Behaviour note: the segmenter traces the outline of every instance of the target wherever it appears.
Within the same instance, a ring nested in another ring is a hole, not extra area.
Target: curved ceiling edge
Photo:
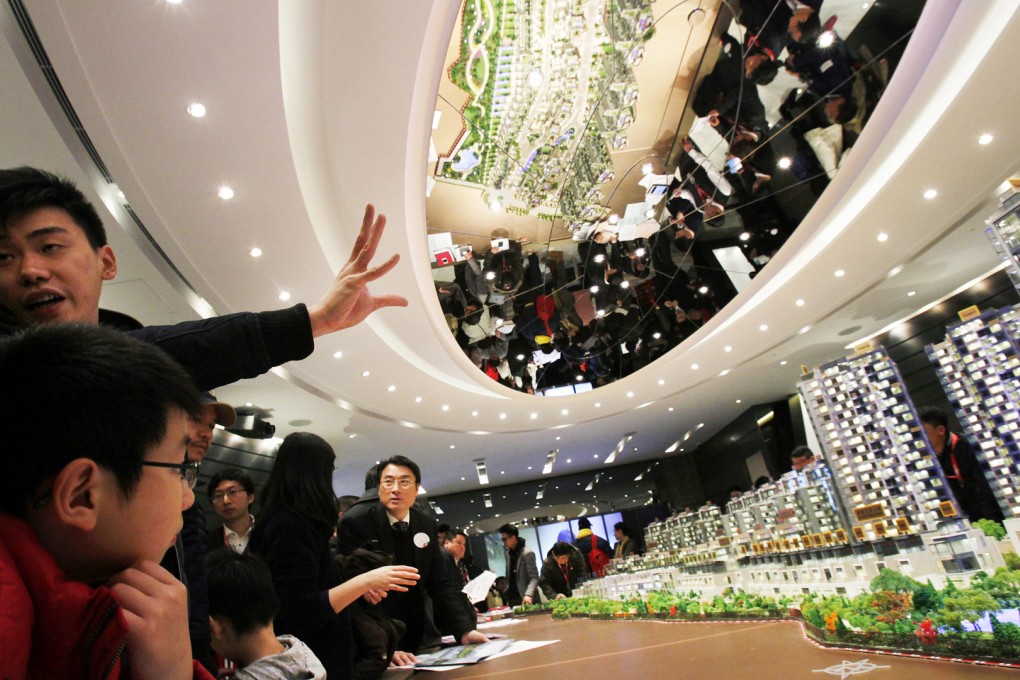
[[[447,329],[436,321],[434,290],[422,291],[414,239],[418,230],[408,227],[406,239],[398,226],[424,224],[423,214],[408,213],[399,203],[390,203],[392,195],[402,195],[399,185],[407,160],[394,143],[406,139],[403,135],[381,133],[383,129],[406,131],[408,125],[386,125],[386,117],[399,120],[404,98],[412,91],[410,84],[390,82],[371,89],[361,87],[349,69],[353,55],[377,64],[386,53],[396,63],[395,53],[417,44],[416,35],[425,35],[423,53],[435,48],[427,37],[440,21],[415,19],[415,12],[402,17],[406,30],[389,30],[390,41],[380,40],[378,32],[345,32],[345,37],[362,36],[362,42],[335,49],[328,39],[331,26],[378,25],[383,19],[369,17],[374,8],[339,7],[327,2],[311,3],[279,3],[280,58],[283,98],[293,162],[314,232],[333,271],[339,271],[352,247],[355,226],[360,224],[363,202],[375,201],[378,210],[387,214],[389,227],[379,247],[378,261],[393,251],[401,253],[401,264],[376,286],[405,295],[412,304],[400,312],[398,321],[387,320],[385,313],[370,316],[364,324],[408,364],[409,370],[419,370],[450,387],[482,396],[498,397],[477,381],[460,378],[471,374],[462,367],[436,365],[434,346],[419,335],[414,346],[402,339],[402,328],[408,324],[431,328],[437,341]],[[344,120],[378,120],[381,131],[366,136],[363,130],[348,130],[327,115],[339,109]],[[377,133],[388,153],[370,154],[353,150]],[[364,175],[383,175],[394,177],[394,187],[379,187],[366,184]],[[362,163],[386,164],[391,171],[358,172]],[[405,77],[415,81],[432,76],[427,67]],[[316,393],[338,403],[346,402],[317,388]],[[431,13],[438,16],[443,11],[437,6]],[[370,52],[378,52],[380,59],[373,59]],[[336,73],[352,76],[337,79]]]

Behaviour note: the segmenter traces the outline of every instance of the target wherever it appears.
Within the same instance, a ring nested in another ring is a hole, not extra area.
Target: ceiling
[[[535,479],[551,448],[561,450],[554,475],[606,468],[603,462],[625,433],[635,433],[616,465],[655,460],[686,431],[704,423],[687,444],[705,440],[753,403],[774,400],[794,391],[801,365],[814,366],[847,353],[846,347],[992,269],[997,262],[982,232],[1002,181],[1019,169],[1020,141],[1014,114],[1020,87],[1005,66],[1020,62],[1020,5],[1014,1],[929,2],[888,90],[839,174],[776,258],[737,298],[690,340],[647,369],[588,394],[546,399],[509,391],[477,371],[453,340],[439,310],[429,269],[424,194],[428,144],[442,67],[460,3],[441,0],[397,3],[309,0],[282,3],[138,0],[24,0],[24,6],[83,129],[117,185],[108,186],[66,119],[19,28],[9,2],[0,11],[3,134],[0,153],[2,166],[35,165],[71,176],[99,200],[122,271],[104,290],[102,304],[153,324],[244,310],[263,310],[318,299],[350,251],[364,204],[371,201],[390,218],[378,259],[400,252],[400,265],[371,289],[408,296],[409,308],[383,310],[355,329],[317,340],[313,356],[263,377],[219,389],[220,400],[270,410],[279,436],[304,428],[330,439],[338,453],[337,492],[358,493],[367,467],[386,454],[403,453],[419,461],[431,496],[478,488],[473,458],[505,472],[498,484]],[[193,100],[206,104],[207,116],[195,120],[184,111]],[[217,198],[222,184],[235,189],[232,201]],[[984,132],[995,136],[987,147],[976,142]],[[929,187],[939,191],[935,200],[921,197]]]

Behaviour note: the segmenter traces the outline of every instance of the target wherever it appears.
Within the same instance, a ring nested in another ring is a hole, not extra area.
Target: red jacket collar
[[[65,677],[114,678],[127,677],[120,670],[127,626],[116,597],[107,587],[94,588],[68,579],[39,541],[27,523],[11,515],[0,512],[0,601],[5,602],[0,614],[0,649],[4,650],[0,677],[9,678],[39,677],[56,678]]]

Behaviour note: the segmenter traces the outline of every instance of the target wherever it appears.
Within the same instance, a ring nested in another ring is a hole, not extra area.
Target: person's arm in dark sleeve
[[[288,309],[257,313],[238,313],[204,320],[183,322],[172,326],[153,326],[131,331],[131,335],[162,348],[183,366],[192,376],[201,390],[206,391],[247,378],[253,378],[266,372],[277,365],[307,357],[314,348],[312,331],[307,309],[303,303]]]
[[[468,615],[466,609],[463,604],[466,598],[451,576],[451,572],[443,562],[441,551],[438,546],[432,552],[431,563],[426,588],[439,617],[444,622],[444,626],[459,642],[465,634],[474,630],[475,625]]]

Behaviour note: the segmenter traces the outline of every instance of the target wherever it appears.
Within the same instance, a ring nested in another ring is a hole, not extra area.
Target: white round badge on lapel
[[[422,532],[418,532],[420,533],[415,534],[413,538],[414,545],[422,549],[426,548],[430,542],[429,538],[427,534]]]

